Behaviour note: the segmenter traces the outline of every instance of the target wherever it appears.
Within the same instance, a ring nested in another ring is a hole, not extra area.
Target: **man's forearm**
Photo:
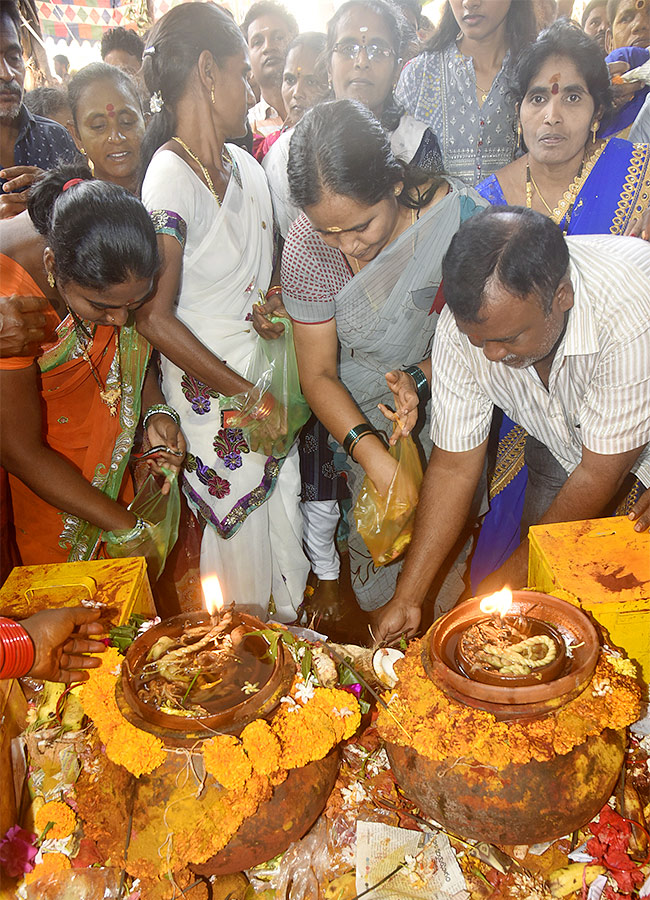
[[[423,482],[416,515],[413,536],[396,589],[395,599],[408,605],[422,605],[433,579],[461,533],[468,517],[472,502],[483,468],[487,441],[475,449],[464,453],[451,453],[434,448]]]

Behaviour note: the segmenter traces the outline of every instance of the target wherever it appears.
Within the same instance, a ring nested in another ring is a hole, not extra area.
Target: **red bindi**
[[[551,89],[551,93],[556,96],[559,92],[559,85],[557,82],[553,83]]]
[[[560,72],[551,76],[550,80],[551,86],[551,93],[554,95],[558,94],[559,90],[559,86]]]
[[[106,106],[106,110],[109,117],[114,117],[115,115],[115,109],[113,104],[107,104]]]

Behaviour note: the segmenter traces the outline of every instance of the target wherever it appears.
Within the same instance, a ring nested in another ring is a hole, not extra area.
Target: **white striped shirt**
[[[494,404],[503,409],[510,418],[547,446],[569,475],[581,462],[583,446],[593,452],[606,455],[622,453],[646,445],[633,470],[647,488],[650,484],[650,244],[637,238],[594,235],[567,237],[570,256],[569,274],[574,290],[574,304],[568,313],[567,328],[554,358],[547,391],[533,365],[519,370],[490,360],[459,331],[449,308],[445,308],[438,321],[432,353],[433,372],[431,438],[436,445],[447,451],[462,452],[475,448],[487,438]]]

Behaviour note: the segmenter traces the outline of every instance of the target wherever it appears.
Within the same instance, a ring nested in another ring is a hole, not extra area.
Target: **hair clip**
[[[155,55],[156,51],[155,45],[152,45],[148,47],[143,51],[143,57],[146,56],[151,56]]]
[[[164,101],[160,91],[156,91],[151,95],[150,102],[150,110],[152,114],[160,113],[162,110],[164,105]]]
[[[74,178],[69,180],[64,184],[62,188],[62,192],[64,192],[75,185],[83,183],[84,179],[80,178]]]

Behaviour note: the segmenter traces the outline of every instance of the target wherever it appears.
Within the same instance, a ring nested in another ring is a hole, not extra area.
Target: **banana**
[[[548,879],[549,887],[553,897],[563,898],[582,889],[583,884],[590,885],[597,876],[606,873],[605,867],[598,865],[587,865],[583,863],[574,863],[565,867],[558,868],[551,872]]]
[[[638,793],[632,784],[626,779],[623,792],[622,805],[619,796],[617,804],[619,811],[623,816],[640,824],[641,828],[632,828],[632,833],[630,839],[630,848],[632,852],[633,858],[641,859],[645,858],[648,848],[648,839],[644,830],[647,826],[643,808]]]

